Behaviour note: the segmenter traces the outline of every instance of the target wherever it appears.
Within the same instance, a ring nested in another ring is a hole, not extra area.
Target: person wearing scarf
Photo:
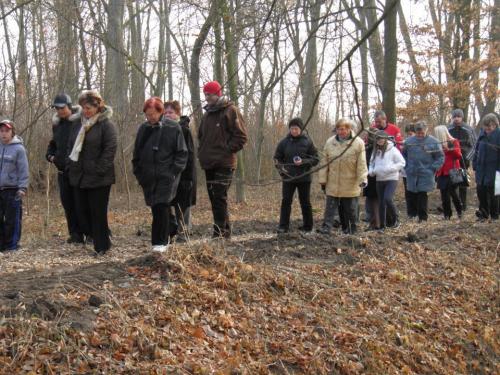
[[[68,143],[69,154],[66,166],[70,183],[74,191],[78,220],[86,237],[86,243],[93,242],[95,255],[103,255],[110,249],[111,245],[107,216],[109,197],[111,185],[115,183],[114,159],[117,147],[117,135],[115,126],[111,121],[112,109],[105,105],[104,101],[98,92],[94,90],[83,91],[79,98],[78,103],[82,108],[81,117],[75,121]]]

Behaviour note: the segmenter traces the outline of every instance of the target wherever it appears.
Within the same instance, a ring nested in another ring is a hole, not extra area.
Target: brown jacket
[[[198,133],[199,147],[198,156],[202,169],[227,168],[235,169],[237,164],[236,153],[242,149],[247,141],[247,134],[243,118],[237,107],[226,99],[225,97],[221,97],[216,105],[204,107],[206,111],[202,118]]]

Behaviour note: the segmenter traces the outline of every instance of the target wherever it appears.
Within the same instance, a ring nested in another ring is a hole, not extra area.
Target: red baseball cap
[[[203,86],[203,92],[206,94],[211,94],[219,96],[219,97],[222,96],[222,88],[218,81],[210,81]]]
[[[9,129],[13,129],[13,123],[9,120],[2,120],[0,123],[0,127],[4,126],[8,128]]]

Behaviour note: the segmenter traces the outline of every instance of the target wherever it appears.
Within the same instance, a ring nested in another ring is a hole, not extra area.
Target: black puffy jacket
[[[115,183],[115,177],[114,160],[117,148],[117,135],[115,126],[111,121],[112,111],[110,107],[105,107],[98,120],[88,131],[85,136],[82,149],[79,155],[78,161],[73,161],[68,158],[66,160],[66,168],[71,186],[88,189],[102,187],[111,185]],[[68,155],[70,154],[77,137],[79,131],[82,125],[80,117],[75,123],[72,128],[68,143]]]
[[[149,207],[161,203],[170,204],[176,193],[177,187],[179,183],[181,172],[185,169],[188,157],[188,153],[182,132],[180,126],[176,122],[169,120],[163,120],[162,124],[151,125],[150,123],[146,122],[139,127],[135,143],[132,162],[133,166],[133,172],[137,179],[143,190],[146,203]]]
[[[55,113],[52,119],[52,128],[53,136],[47,148],[46,159],[50,162],[52,157],[54,157],[53,163],[59,171],[64,172],[68,155],[68,142],[75,122],[80,119],[81,113],[81,106],[75,106],[71,108],[72,114],[66,119],[62,119]]]
[[[274,156],[275,164],[279,171],[281,176],[285,179],[302,175],[310,170],[311,168],[319,163],[319,159],[318,152],[311,139],[306,134],[302,133],[297,137],[293,137],[289,134],[279,142]],[[308,174],[295,180],[292,180],[296,182],[311,182],[311,175]],[[302,164],[298,166],[294,164],[294,156],[299,156],[302,160]]]

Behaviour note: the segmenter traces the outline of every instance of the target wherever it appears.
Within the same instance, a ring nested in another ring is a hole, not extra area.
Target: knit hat
[[[387,133],[383,130],[378,130],[375,135],[377,139],[378,138],[382,138],[387,139],[389,137],[388,133]]]
[[[289,121],[288,125],[289,129],[291,126],[295,126],[299,127],[302,131],[304,128],[304,124],[302,119],[298,117],[294,118],[293,118]]]
[[[451,116],[452,118],[459,117],[464,118],[464,114],[462,110],[462,109],[457,108],[452,111]]]
[[[65,107],[66,106],[70,107],[72,103],[71,97],[68,95],[64,93],[60,93],[62,94],[59,94],[55,97],[52,105],[51,106],[52,108],[61,109]]]
[[[206,94],[210,94],[220,96],[218,97],[222,96],[222,88],[218,81],[210,81],[203,86],[203,93]]]

